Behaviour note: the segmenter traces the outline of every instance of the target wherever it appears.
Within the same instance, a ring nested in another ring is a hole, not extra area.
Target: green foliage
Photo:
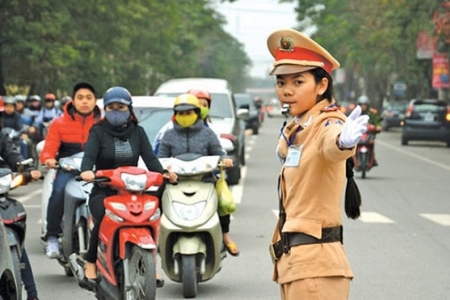
[[[393,80],[405,81],[408,86],[408,98],[419,96],[428,96],[431,84],[431,60],[417,60],[416,55],[416,44],[417,34],[421,31],[433,32],[434,26],[432,21],[433,15],[441,1],[429,0],[345,0],[329,0],[325,1],[309,0],[283,0],[287,2],[297,2],[298,21],[302,24],[305,19],[309,19],[318,29],[312,37],[335,56],[347,72],[347,86],[341,87],[349,91],[354,91],[356,96],[362,92],[357,82],[348,83],[353,78],[365,78],[366,91],[371,98],[379,101],[390,91]],[[303,30],[306,26],[300,26],[298,30]]]
[[[242,45],[231,36],[224,32],[222,26],[225,20],[210,7],[208,0],[138,0],[134,1],[118,0],[112,5],[108,0],[79,1],[74,0],[0,0],[0,18],[2,22],[2,29],[0,33],[0,87],[11,85],[30,86],[30,93],[43,94],[50,91],[62,96],[69,93],[76,82],[81,80],[92,82],[99,92],[98,96],[109,87],[115,85],[124,85],[134,94],[145,94],[154,91],[161,82],[169,78],[206,76],[224,78],[237,85],[241,85],[245,82],[246,70],[250,63]],[[0,89],[0,95],[5,92]]]

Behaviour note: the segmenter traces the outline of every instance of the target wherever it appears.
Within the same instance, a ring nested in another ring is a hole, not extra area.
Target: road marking
[[[360,216],[359,220],[366,223],[395,223],[394,221],[390,219],[385,216],[375,212],[361,212],[361,216]]]
[[[439,224],[445,226],[450,226],[450,215],[448,214],[432,214],[422,213],[421,216],[431,221]]]
[[[376,143],[378,143],[386,147],[399,152],[410,156],[416,159],[418,159],[433,165],[444,169],[450,171],[450,166],[443,165],[430,159],[424,157],[407,151],[391,145],[387,143],[380,140]]]
[[[21,196],[20,199],[17,199],[22,203],[27,201],[36,196],[40,193],[42,192],[42,188],[38,188],[40,189],[35,190],[31,193],[25,196]]]
[[[230,187],[235,203],[237,204],[241,203],[242,199],[243,189],[243,185],[246,175],[247,171],[247,167],[243,166],[245,167],[241,167],[241,176],[240,181],[238,185],[231,186],[231,189]]]

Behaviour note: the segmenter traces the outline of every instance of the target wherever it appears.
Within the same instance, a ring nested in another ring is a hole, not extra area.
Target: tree
[[[417,34],[421,31],[433,32],[434,27],[432,20],[432,16],[439,3],[433,0],[401,0],[397,1],[375,0],[371,1],[357,0],[340,1],[336,0],[321,1],[305,0],[296,0],[298,4],[296,9],[300,25],[307,19],[318,28],[313,37],[340,61],[342,67],[351,75],[346,77],[364,78],[365,85],[361,90],[355,81],[349,88],[356,92],[355,96],[363,92],[368,94],[380,104],[382,98],[390,91],[393,80],[400,80],[406,82],[408,87],[408,97],[427,96],[430,90],[431,80],[430,67],[431,61],[424,61],[416,59],[416,44]],[[306,28],[299,26],[299,31]]]

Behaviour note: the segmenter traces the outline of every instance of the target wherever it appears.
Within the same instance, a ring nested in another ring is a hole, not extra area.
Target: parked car
[[[406,114],[401,139],[401,145],[407,145],[409,141],[419,140],[422,141],[438,141],[445,142],[449,148],[450,146],[450,108],[445,101],[433,99],[417,100],[415,99],[410,101]]]
[[[387,131],[391,128],[399,127],[403,126],[406,112],[408,105],[408,101],[397,101],[389,103],[381,112],[382,124],[382,130]]]
[[[278,99],[271,99],[267,105],[266,106],[266,110],[267,116],[271,118],[274,117],[284,117],[284,116],[281,111],[282,111],[281,105]]]
[[[233,185],[239,182],[241,175],[241,166],[245,166],[245,124],[243,121],[249,117],[248,109],[237,109],[232,90],[229,84],[226,80],[217,78],[181,78],[169,80],[161,84],[156,90],[155,95],[160,96],[168,96],[175,97],[192,89],[202,89],[206,90],[211,94],[212,100],[209,114],[211,121],[211,127],[220,137],[228,139],[232,142],[234,148],[227,152],[234,160],[234,166],[226,171],[228,184]]]
[[[245,128],[248,129],[252,129],[253,134],[258,134],[259,129],[261,125],[259,115],[259,110],[256,105],[251,95],[244,93],[235,93],[234,96],[237,108],[244,108],[249,110],[249,117],[245,122]]]
[[[15,278],[14,271],[13,259],[10,250],[9,244],[7,238],[7,233],[4,225],[2,220],[0,218],[0,299],[19,299],[18,294],[18,288],[21,288],[21,283],[18,283]]]

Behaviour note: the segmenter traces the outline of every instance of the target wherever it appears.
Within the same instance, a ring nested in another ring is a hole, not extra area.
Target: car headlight
[[[180,218],[186,221],[190,221],[194,220],[199,217],[205,208],[206,206],[206,201],[202,201],[192,204],[186,204],[174,201],[173,203],[172,201],[173,207],[179,218]]]

